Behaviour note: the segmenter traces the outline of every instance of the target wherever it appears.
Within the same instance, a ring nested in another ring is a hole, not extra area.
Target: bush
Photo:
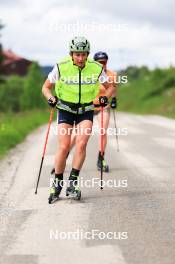
[[[3,84],[1,84],[0,89],[0,100],[1,102],[0,107],[0,111],[4,111],[3,112],[7,111],[11,111],[16,112],[20,111],[20,99],[23,93],[24,87],[24,81],[21,77],[17,76],[13,76],[6,80],[7,81]]]

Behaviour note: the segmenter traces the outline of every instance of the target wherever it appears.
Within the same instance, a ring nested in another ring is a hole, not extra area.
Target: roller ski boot
[[[77,184],[77,178],[79,177],[71,175],[69,178],[69,185],[66,189],[66,196],[69,196],[78,200],[82,199],[81,198],[81,191],[78,185]]]
[[[97,161],[97,167],[98,171],[101,171],[101,165],[103,169],[103,173],[104,172],[108,173],[109,171],[109,167],[106,162],[104,158],[104,156],[103,158],[100,154]]]
[[[48,199],[48,203],[50,204],[58,200],[59,198],[60,192],[61,194],[62,186],[62,180],[56,179],[55,179],[53,184],[50,190],[50,195]]]

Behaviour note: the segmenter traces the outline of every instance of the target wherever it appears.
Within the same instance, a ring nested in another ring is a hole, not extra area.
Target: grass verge
[[[151,114],[162,115],[171,118],[175,118],[175,106],[174,102],[175,96],[175,87],[173,86],[163,89],[159,90],[157,89],[158,85],[157,85],[149,78],[135,80],[130,82],[126,85],[121,85],[119,92],[119,105],[118,110],[128,112],[140,114]]]
[[[49,110],[40,110],[36,109],[38,110],[32,110],[23,112],[15,113],[0,113],[0,159],[12,148],[16,146],[18,143],[22,142],[29,133],[41,125],[48,122],[50,114]]]

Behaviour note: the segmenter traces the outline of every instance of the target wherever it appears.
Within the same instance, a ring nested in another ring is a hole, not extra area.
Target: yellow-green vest
[[[72,57],[70,56],[64,59],[64,60],[57,64],[58,68],[59,76],[60,77],[55,86],[55,91],[58,98],[67,102],[83,104],[92,102],[96,97],[99,92],[99,77],[102,71],[102,66],[101,64],[90,59],[87,59],[85,66],[82,70],[77,66],[73,64]]]

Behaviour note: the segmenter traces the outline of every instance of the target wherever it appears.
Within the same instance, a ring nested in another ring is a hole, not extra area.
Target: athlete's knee
[[[82,140],[78,142],[77,143],[77,144],[76,148],[78,152],[84,152],[86,150],[87,142],[88,141]]]
[[[58,152],[61,152],[63,154],[67,154],[69,152],[70,144],[71,143],[67,143],[63,144],[60,144],[58,150]]]

